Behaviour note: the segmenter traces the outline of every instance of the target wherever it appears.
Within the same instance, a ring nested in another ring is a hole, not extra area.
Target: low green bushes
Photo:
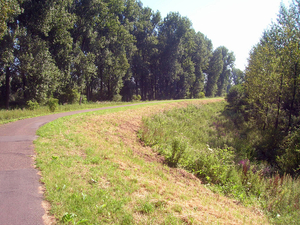
[[[132,101],[140,101],[141,100],[141,96],[139,95],[133,95],[132,97]]]
[[[39,104],[38,102],[29,100],[29,102],[28,100],[26,104],[28,109],[30,110],[34,110],[38,109],[40,105]]]
[[[58,104],[59,100],[54,98],[50,98],[48,101],[48,106],[50,111],[53,112],[58,108]]]

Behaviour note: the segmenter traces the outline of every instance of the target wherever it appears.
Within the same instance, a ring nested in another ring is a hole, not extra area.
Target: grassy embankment
[[[165,161],[169,166],[184,168],[192,172],[204,182],[212,190],[218,193],[223,193],[238,200],[245,205],[258,205],[269,217],[271,223],[282,224],[299,224],[300,218],[300,179],[294,178],[288,175],[281,176],[270,172],[271,167],[264,162],[251,162],[247,159],[251,145],[251,136],[247,137],[242,136],[235,127],[230,117],[230,110],[224,110],[225,102],[220,102],[202,106],[190,106],[186,108],[178,109],[158,114],[152,117],[144,119],[144,125],[140,132],[140,136],[144,142],[165,157]]]
[[[67,223],[78,224],[82,223],[91,224],[267,224],[268,220],[256,206],[245,207],[235,200],[228,199],[219,194],[214,193],[204,186],[198,178],[182,169],[170,167],[163,163],[163,157],[141,143],[137,136],[142,124],[142,118],[146,117],[175,108],[186,107],[189,103],[201,105],[211,100],[152,104],[147,104],[138,106],[114,109],[83,114],[62,118],[45,125],[37,131],[40,137],[35,143],[37,154],[37,161],[36,165],[40,168],[45,189],[46,200],[51,204],[50,217],[45,218],[46,222],[54,220],[59,224]]]
[[[22,119],[29,118],[46,115],[52,114],[54,113],[50,111],[48,106],[40,106],[39,108],[32,110],[30,110],[26,108],[22,108],[9,110],[1,109],[0,112],[0,125],[3,124]],[[89,103],[78,105],[80,104],[75,104],[59,105],[55,111],[55,113],[80,110],[98,108],[111,106],[128,104],[130,103],[122,102],[101,102],[97,103]]]

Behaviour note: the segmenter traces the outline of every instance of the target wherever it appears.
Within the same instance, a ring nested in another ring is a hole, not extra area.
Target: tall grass
[[[196,175],[213,190],[220,192],[239,200],[245,204],[250,204],[259,205],[269,216],[272,222],[279,224],[287,223],[292,224],[298,224],[300,217],[299,209],[300,205],[300,179],[294,178],[288,175],[281,176],[270,173],[270,167],[264,163],[250,162],[247,158],[250,150],[251,152],[251,144],[242,139],[234,125],[224,113],[225,102],[206,105],[190,106],[183,108],[161,113],[149,118],[144,119],[144,124],[139,133],[140,137],[146,145],[149,145],[165,157],[165,162],[170,166],[182,167],[192,172]]]

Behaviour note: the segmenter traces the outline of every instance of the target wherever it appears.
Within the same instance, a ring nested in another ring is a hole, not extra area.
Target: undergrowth
[[[165,159],[165,163],[172,167],[181,167],[192,172],[204,182],[208,187],[217,192],[221,192],[246,204],[259,204],[264,211],[269,215],[271,221],[277,224],[298,224],[300,217],[299,209],[300,205],[300,179],[294,178],[288,175],[281,176],[271,171],[273,169],[264,162],[250,161],[251,151],[251,140],[244,138],[235,127],[228,117],[228,111],[226,117],[224,112],[225,102],[219,102],[206,105],[191,105],[186,108],[177,109],[161,113],[149,118],[144,118],[143,123],[143,128],[138,132],[141,139],[145,144],[150,146],[163,155]]]

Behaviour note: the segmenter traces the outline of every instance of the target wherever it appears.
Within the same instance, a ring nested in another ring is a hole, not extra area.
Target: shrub
[[[88,103],[87,98],[87,96],[85,95],[81,95],[81,103],[85,104]]]
[[[58,108],[58,99],[52,98],[51,97],[48,101],[48,106],[50,111],[53,112]]]
[[[65,90],[64,91],[59,98],[59,99],[61,103],[66,103],[71,104],[78,103],[80,98],[80,94],[77,90],[69,88],[68,88]]]
[[[139,95],[133,95],[132,98],[133,101],[140,101],[141,100],[141,96]]]
[[[29,100],[30,101],[26,101],[28,102],[26,103],[29,110],[35,110],[39,108],[39,103],[38,102]]]
[[[299,175],[300,173],[300,128],[295,128],[292,132],[288,132],[290,133],[284,138],[282,143],[280,147],[280,151],[278,156],[276,160],[278,165],[282,171],[283,172],[288,173],[294,175]]]
[[[198,98],[205,98],[205,93],[203,92],[199,92],[198,94]]]
[[[245,94],[244,95],[244,90],[243,86],[239,84],[240,85],[236,85],[232,87],[231,87],[226,97],[227,102],[229,103],[230,107],[235,108],[240,107],[242,104],[243,103],[242,100],[243,99]]]
[[[122,98],[123,97],[119,94],[115,94],[112,99],[112,101],[117,102],[121,102]]]

